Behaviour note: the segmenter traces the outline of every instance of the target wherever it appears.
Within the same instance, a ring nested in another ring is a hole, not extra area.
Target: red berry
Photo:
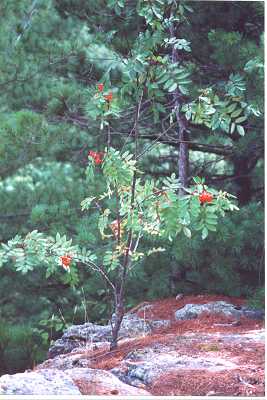
[[[110,94],[104,95],[105,100],[109,102],[112,101],[113,96],[112,92],[108,93]]]
[[[213,195],[211,193],[207,193],[206,198],[206,202],[210,203],[210,201],[211,203],[213,199]]]
[[[93,159],[95,157],[96,153],[93,151],[89,151],[88,156],[92,157]]]
[[[101,92],[102,92],[104,88],[104,84],[102,83],[100,83],[96,86],[98,87],[98,91]]]
[[[98,156],[97,157],[96,156],[94,160],[97,165],[101,164],[102,162],[101,158]]]

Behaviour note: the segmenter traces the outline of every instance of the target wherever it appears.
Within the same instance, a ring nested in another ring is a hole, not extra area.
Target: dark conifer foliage
[[[88,194],[85,172],[89,150],[103,152],[109,139],[113,147],[135,152],[134,136],[131,132],[136,115],[137,84],[144,89],[138,137],[138,151],[144,154],[141,164],[147,175],[160,179],[172,173],[183,173],[184,185],[191,184],[194,176],[203,176],[208,184],[236,195],[240,211],[227,216],[216,232],[211,232],[207,242],[195,235],[190,239],[183,237],[165,245],[169,251],[148,258],[137,266],[128,282],[127,306],[132,306],[139,301],[166,296],[182,291],[186,293],[210,292],[247,297],[255,307],[262,306],[264,277],[263,211],[264,191],[264,139],[263,54],[264,2],[218,1],[179,2],[174,14],[180,20],[169,33],[169,43],[159,28],[172,16],[172,1],[153,1],[153,10],[146,9],[148,2],[129,0],[31,0],[2,0],[0,32],[0,205],[0,241],[5,244],[16,235],[25,235],[34,229],[53,236],[59,233],[73,238],[74,242],[95,251],[100,244],[100,235],[95,228],[97,221],[96,212],[82,213],[80,203]],[[47,279],[42,265],[27,275],[18,275],[10,262],[0,268],[0,355],[1,373],[14,371],[14,357],[22,361],[15,366],[23,370],[42,358],[50,340],[57,338],[67,324],[89,321],[107,322],[111,293],[103,284],[101,277],[88,270],[80,270],[80,284],[73,288],[61,271]],[[104,83],[105,94],[113,93],[113,106],[111,114],[97,106],[97,84]],[[91,183],[90,191],[103,189],[103,181]],[[148,239],[147,248],[158,244]],[[153,24],[154,18],[160,18],[158,24]],[[176,61],[180,67],[171,69]],[[105,124],[105,117],[109,123],[110,131]]]

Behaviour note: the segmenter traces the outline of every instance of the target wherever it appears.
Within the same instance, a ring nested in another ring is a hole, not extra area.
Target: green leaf
[[[230,131],[231,135],[234,131],[236,126],[234,122],[233,124],[232,122]]]
[[[202,238],[203,240],[207,238],[208,234],[208,230],[205,226],[202,230]]]
[[[243,136],[245,135],[245,131],[243,127],[241,125],[237,125],[237,130],[240,135]]]
[[[52,272],[49,268],[48,270],[47,268],[46,273],[45,275],[46,279],[50,277],[52,274]]]
[[[193,9],[189,6],[185,4],[183,4],[183,6],[187,11],[192,12],[193,12]]]
[[[81,203],[81,207],[82,211],[89,209],[92,202],[96,197],[88,197],[84,199]]]
[[[182,94],[187,95],[188,94],[188,90],[185,86],[181,85],[179,85],[179,89]]]
[[[187,85],[191,83],[193,81],[186,79],[188,80],[180,80],[178,76],[178,79],[179,85]]]
[[[235,120],[236,125],[237,124],[239,124],[245,121],[246,119],[247,121],[247,116],[242,116],[238,118]]]
[[[204,183],[204,179],[201,178],[197,176],[198,177],[193,177],[193,181],[197,184],[201,184]]]
[[[155,7],[152,6],[152,8],[153,12],[158,19],[162,20],[163,17],[161,13],[159,8]]]
[[[176,91],[177,85],[178,87],[177,83],[174,83],[168,90],[168,92],[173,92],[175,89]]]
[[[217,232],[216,231],[216,226],[211,224],[207,224],[206,226],[209,231]]]
[[[156,82],[159,84],[161,84],[165,82],[169,79],[169,74],[165,72],[164,72],[163,76],[161,76],[159,80]]]
[[[184,13],[184,8],[180,3],[178,7],[179,8],[179,12],[182,16]]]
[[[166,80],[168,81],[164,84],[163,89],[168,89],[175,83],[173,79],[168,79],[170,80]]]
[[[185,227],[184,226],[183,231],[186,237],[187,236],[189,238],[191,238],[192,234],[191,235],[191,230],[189,228]]]
[[[229,122],[227,121],[222,121],[220,125],[221,129],[224,130],[227,134],[229,131]]]
[[[217,223],[218,218],[216,214],[209,212],[206,216],[206,221],[209,225],[210,224],[216,225]]]
[[[231,118],[235,118],[239,116],[243,111],[241,107],[240,109],[239,109],[235,111],[231,114]]]
[[[190,72],[186,71],[183,69],[178,69],[180,70],[175,70],[175,72],[176,76],[179,81],[184,79],[190,76],[191,74]]]
[[[213,131],[217,129],[220,125],[220,120],[217,113],[213,114],[213,115],[211,119],[211,126]]]
[[[235,109],[237,107],[237,103],[232,103],[231,105],[227,107],[226,111],[228,112],[226,113],[232,113]]]

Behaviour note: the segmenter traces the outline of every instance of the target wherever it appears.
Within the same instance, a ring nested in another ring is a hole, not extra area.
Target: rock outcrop
[[[175,316],[176,320],[187,320],[197,318],[200,314],[205,313],[211,313],[213,314],[218,313],[223,314],[228,317],[231,317],[239,319],[243,316],[254,319],[263,319],[264,315],[263,311],[257,310],[250,310],[249,308],[245,307],[236,306],[232,304],[228,303],[224,301],[217,301],[204,304],[187,304],[183,307],[175,312]]]
[[[198,357],[181,354],[172,346],[156,345],[157,346],[152,346],[129,353],[121,364],[119,368],[115,368],[111,371],[125,382],[131,385],[138,386],[141,384],[149,385],[160,376],[164,375],[166,371],[185,370],[200,370],[202,369],[214,371],[219,371],[234,368],[238,368],[236,364],[228,360],[222,359],[218,357]],[[184,336],[184,340],[190,341],[190,338]]]
[[[91,347],[94,343],[101,345],[111,341],[111,325],[99,325],[91,323],[84,323],[86,324],[72,326],[65,331],[62,337],[56,341],[50,348],[48,354],[48,358],[53,358],[58,355],[70,353],[77,348]],[[248,308],[238,307],[224,301],[217,301],[204,304],[187,304],[182,308],[175,312],[175,316],[176,320],[187,320],[196,318],[203,313],[221,313],[227,316],[238,319],[242,316],[255,319],[262,319],[264,314],[262,311],[249,310]],[[146,320],[139,318],[136,314],[128,313],[123,319],[118,337],[127,338],[136,337],[140,335],[144,336],[150,334],[154,328],[166,327],[170,324],[170,320]]]
[[[111,329],[109,325],[102,326],[91,323],[69,327],[61,338],[49,350],[50,358],[31,371],[0,377],[0,395],[116,395],[120,396],[173,395],[247,395],[261,395],[264,391],[264,334],[263,323],[258,319],[263,317],[263,312],[250,310],[241,305],[241,301],[236,304],[225,301],[208,301],[202,304],[192,304],[197,301],[202,302],[211,298],[202,296],[182,296],[178,299],[171,299],[148,304],[141,308],[135,308],[124,317],[120,331],[119,349],[110,352]],[[234,325],[233,320],[239,323]],[[219,299],[214,296],[212,300]],[[190,378],[194,384],[189,382]]]
[[[87,368],[74,368],[68,369],[63,372],[56,369],[42,369],[37,371],[20,373],[13,375],[5,375],[0,378],[0,394],[11,395],[80,395],[85,393],[92,395],[140,395],[138,396],[151,395],[145,390],[130,386],[122,382],[113,374],[107,371]]]
[[[109,325],[103,325],[103,326],[91,323],[84,323],[86,324],[72,326],[65,331],[62,337],[56,341],[50,348],[48,354],[48,358],[54,358],[56,355],[69,353],[75,349],[81,347],[85,347],[97,343],[110,342],[112,337],[111,326]],[[119,337],[126,338],[136,337],[140,335],[144,336],[151,333],[152,329],[164,326],[168,326],[169,321],[157,320],[149,321],[139,318],[136,314],[128,313],[123,319],[119,333]]]
[[[220,342],[217,341],[216,335],[195,334],[179,336],[179,347],[183,347],[184,351],[177,351],[178,346],[161,344],[151,345],[141,349],[130,352],[119,365],[111,370],[111,371],[125,383],[139,387],[142,385],[150,385],[161,377],[164,380],[164,374],[181,371],[201,371],[218,372],[238,369],[239,365],[232,360],[225,357],[219,353],[221,347],[230,343],[238,343],[245,347],[254,342],[264,343],[264,332],[262,331],[247,334],[224,334],[220,335]],[[193,355],[190,349],[194,349]]]

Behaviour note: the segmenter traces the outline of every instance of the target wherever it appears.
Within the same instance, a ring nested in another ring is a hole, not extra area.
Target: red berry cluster
[[[105,100],[109,103],[112,101],[113,97],[113,93],[111,92],[107,93],[109,94],[104,94],[104,96],[103,96]],[[103,93],[104,88],[104,84],[102,83],[98,83],[100,84],[97,84],[98,91],[101,93],[102,91]]]
[[[204,190],[203,190],[201,194],[200,192],[199,199],[202,204],[207,203],[208,203],[212,202],[213,198],[213,195],[210,193]]]
[[[72,257],[69,255],[63,255],[65,256],[61,256],[60,258],[62,265],[64,269],[69,269],[70,264],[72,260]]]
[[[89,151],[88,156],[92,158],[93,158],[94,161],[96,165],[100,165],[103,161],[103,157],[105,153],[103,152],[99,152]]]

